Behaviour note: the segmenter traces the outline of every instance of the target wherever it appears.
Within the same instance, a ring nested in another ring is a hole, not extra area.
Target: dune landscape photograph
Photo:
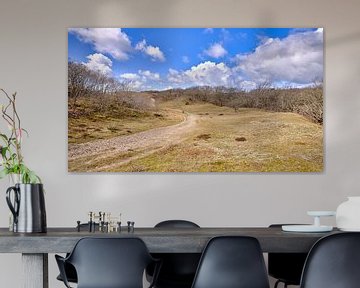
[[[219,172],[322,172],[324,164],[323,117],[323,28],[69,28],[68,36],[68,172]]]

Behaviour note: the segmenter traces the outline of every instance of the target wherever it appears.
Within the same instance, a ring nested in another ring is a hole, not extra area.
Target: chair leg
[[[280,283],[284,283],[284,286],[282,287],[287,288],[288,286],[288,284],[287,283],[280,280],[277,280],[274,285],[274,288],[277,288],[279,284]]]

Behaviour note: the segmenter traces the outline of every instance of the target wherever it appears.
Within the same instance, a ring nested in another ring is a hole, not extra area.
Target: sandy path
[[[81,158],[91,156],[96,156],[97,159],[109,157],[115,153],[124,153],[132,151],[139,151],[138,155],[120,161],[116,163],[112,163],[105,167],[99,167],[101,171],[123,163],[127,163],[133,160],[141,158],[167,147],[181,142],[185,139],[186,135],[193,131],[200,116],[192,114],[184,114],[184,121],[175,125],[153,129],[126,136],[121,136],[103,140],[98,140],[86,143],[69,145],[68,154],[68,160],[81,160]]]

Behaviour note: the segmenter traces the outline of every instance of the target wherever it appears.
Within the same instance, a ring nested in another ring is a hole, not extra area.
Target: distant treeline
[[[253,90],[249,91],[239,90],[235,88],[217,87],[195,87],[183,90],[179,89],[155,92],[161,99],[168,100],[183,97],[188,105],[195,101],[208,102],[220,106],[225,106],[233,108],[236,112],[239,108],[256,108],[279,112],[294,112],[304,116],[317,123],[323,124],[323,88],[322,83],[314,83],[311,87],[303,88],[272,88],[269,83],[263,83]]]
[[[156,100],[172,100],[180,98],[185,101],[185,105],[189,105],[195,102],[208,102],[215,105],[231,107],[236,111],[240,108],[256,108],[279,112],[294,112],[300,114],[317,123],[323,124],[323,88],[322,83],[314,83],[311,87],[303,88],[273,88],[268,81],[258,85],[256,89],[249,91],[235,88],[202,86],[185,89],[172,89],[164,91],[146,91],[153,95]],[[103,111],[107,109],[118,109],[125,107],[143,110],[151,109],[148,100],[141,96],[141,92],[136,92],[132,91],[132,81],[120,81],[116,79],[91,70],[81,63],[68,62],[68,90],[69,104],[73,113],[76,109],[76,104],[78,99],[84,97],[91,97],[94,103],[99,109]]]

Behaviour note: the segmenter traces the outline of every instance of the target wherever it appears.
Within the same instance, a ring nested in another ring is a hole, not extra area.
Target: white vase
[[[15,174],[11,173],[10,175],[9,173],[9,182],[10,186],[14,186],[15,184],[22,183],[21,179],[22,180],[21,174]]]
[[[9,175],[9,187],[13,187],[16,184],[22,183],[22,179],[21,174],[16,174],[12,173],[10,174]],[[14,218],[12,213],[10,211],[9,214],[9,231],[13,231],[13,224]]]
[[[345,231],[360,231],[360,196],[357,196],[353,197],[348,197],[348,200],[340,204],[337,209],[336,214],[336,220],[337,226],[340,230]]]

